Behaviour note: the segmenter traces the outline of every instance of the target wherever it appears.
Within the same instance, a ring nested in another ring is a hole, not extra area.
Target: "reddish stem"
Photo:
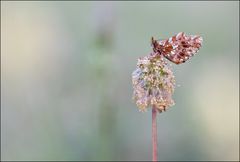
[[[157,161],[157,155],[158,157],[157,152],[158,154],[157,147],[157,110],[153,105],[152,112],[152,161]]]

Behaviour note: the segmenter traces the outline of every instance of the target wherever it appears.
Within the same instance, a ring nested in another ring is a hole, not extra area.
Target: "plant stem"
[[[152,112],[152,161],[157,161],[157,156],[158,158],[157,152],[158,154],[157,147],[157,110],[153,105]]]

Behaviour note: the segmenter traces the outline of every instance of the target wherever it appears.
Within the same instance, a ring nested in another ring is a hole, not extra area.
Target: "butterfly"
[[[176,64],[180,64],[185,62],[191,57],[196,54],[202,45],[202,41],[203,41],[202,37],[197,35],[192,35],[188,36],[183,32],[181,32],[173,36],[168,39],[164,40],[154,40],[153,36],[152,39],[152,45],[154,53],[157,54],[162,55],[167,59]]]

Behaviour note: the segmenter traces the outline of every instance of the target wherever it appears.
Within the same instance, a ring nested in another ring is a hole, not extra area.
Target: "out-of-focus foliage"
[[[151,36],[161,39],[169,37],[181,31],[191,34],[199,34],[204,38],[203,46],[199,53],[186,63],[173,66],[177,86],[173,97],[176,104],[165,113],[158,115],[158,122],[159,160],[239,160],[239,7],[239,2],[91,2],[63,2],[1,2],[1,146],[2,160],[151,160],[151,112],[140,113],[132,99],[132,90],[131,74],[136,67],[137,59],[151,52],[150,41]]]

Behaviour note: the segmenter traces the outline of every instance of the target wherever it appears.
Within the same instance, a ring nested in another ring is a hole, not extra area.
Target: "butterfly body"
[[[198,36],[188,36],[184,34],[186,33],[181,32],[168,39],[164,40],[154,40],[154,38],[152,38],[152,44],[153,50],[155,54],[164,56],[167,59],[176,64],[180,64],[185,62],[186,61],[195,54],[196,54],[202,45],[202,37]]]

